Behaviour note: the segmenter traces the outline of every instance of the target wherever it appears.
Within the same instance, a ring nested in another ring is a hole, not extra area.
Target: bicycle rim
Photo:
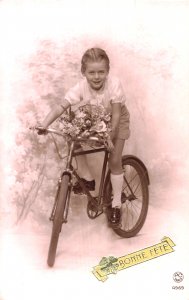
[[[67,196],[68,198],[69,183],[70,179],[69,175],[63,175],[61,184],[58,196],[57,197],[57,203],[54,216],[53,224],[50,242],[47,261],[48,266],[52,267],[54,264],[56,256],[57,247],[58,243],[59,235],[61,231],[63,222],[64,215],[64,211],[66,206]]]
[[[147,215],[149,199],[148,184],[146,175],[146,171],[138,161],[133,158],[129,158],[123,157],[122,161],[124,173],[124,181],[122,190],[121,219],[119,226],[113,229],[119,236],[128,238],[136,235],[141,229],[145,221]],[[112,199],[112,188],[110,182],[108,185],[108,190],[107,194],[109,199]]]

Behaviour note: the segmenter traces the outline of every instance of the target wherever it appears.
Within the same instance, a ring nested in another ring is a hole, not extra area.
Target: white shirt
[[[72,105],[80,104],[78,105],[81,106],[86,104],[99,105],[103,105],[108,111],[111,107],[111,103],[120,103],[125,106],[125,100],[126,100],[124,92],[120,82],[118,78],[114,77],[113,78],[109,77],[106,80],[103,88],[97,91],[92,89],[85,78],[79,82],[73,87],[69,89],[65,96],[65,100],[66,100]]]

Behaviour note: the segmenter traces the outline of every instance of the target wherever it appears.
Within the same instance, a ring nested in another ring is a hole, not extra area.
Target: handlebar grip
[[[28,129],[35,130],[36,130],[38,135],[44,135],[48,133],[47,129],[41,126],[34,126],[36,127],[31,127]]]

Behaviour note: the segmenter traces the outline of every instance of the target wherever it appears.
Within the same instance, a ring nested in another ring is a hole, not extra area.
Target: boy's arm
[[[46,128],[52,123],[61,115],[62,115],[65,110],[70,106],[70,103],[66,100],[64,100],[64,104],[62,105],[58,105],[53,108],[48,114],[40,125],[41,126],[44,128]]]

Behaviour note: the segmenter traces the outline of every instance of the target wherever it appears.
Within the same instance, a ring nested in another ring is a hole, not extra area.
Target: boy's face
[[[108,69],[107,64],[105,60],[100,60],[102,61],[91,62],[87,62],[85,71],[83,72],[83,76],[85,76],[87,80],[90,87],[95,90],[99,90],[103,87],[109,72]]]

